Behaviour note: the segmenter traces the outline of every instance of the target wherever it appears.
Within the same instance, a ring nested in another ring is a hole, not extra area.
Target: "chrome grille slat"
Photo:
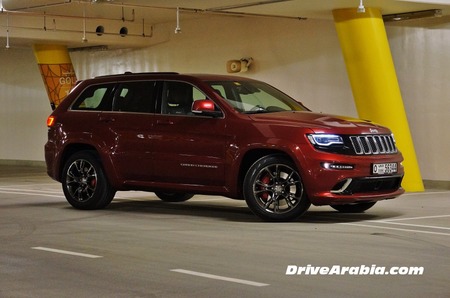
[[[354,152],[358,155],[367,155],[388,154],[392,154],[397,153],[397,149],[395,145],[395,141],[391,135],[362,135],[358,136],[350,136],[350,140],[353,147]]]
[[[380,153],[381,154],[387,153],[386,152],[386,148],[383,141],[383,136],[377,136],[379,135],[375,136],[374,137],[374,138],[376,141],[379,147]]]

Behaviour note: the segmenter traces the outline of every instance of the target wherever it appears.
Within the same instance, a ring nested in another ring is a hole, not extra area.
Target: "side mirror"
[[[199,115],[215,117],[219,117],[222,116],[222,112],[217,110],[216,111],[215,104],[212,100],[204,99],[206,100],[197,100],[193,102],[192,108],[191,110],[193,114]]]

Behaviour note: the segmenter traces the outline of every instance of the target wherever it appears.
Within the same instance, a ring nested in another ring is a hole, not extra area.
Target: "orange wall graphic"
[[[46,89],[52,109],[55,109],[67,95],[75,85],[77,81],[76,75],[68,52],[67,47],[59,45],[34,45],[33,47],[35,55]]]

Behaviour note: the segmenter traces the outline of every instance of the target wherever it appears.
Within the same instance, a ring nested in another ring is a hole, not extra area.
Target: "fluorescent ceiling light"
[[[398,21],[414,19],[427,18],[434,17],[438,17],[442,16],[442,10],[438,9],[433,9],[431,10],[427,10],[410,12],[394,14],[383,15],[383,20],[386,22]]]
[[[208,9],[206,10],[213,11],[218,11],[234,9],[245,8],[255,6],[270,4],[282,2],[287,2],[292,0],[265,0],[267,1],[262,1],[246,3],[238,4],[234,5],[224,6]]]

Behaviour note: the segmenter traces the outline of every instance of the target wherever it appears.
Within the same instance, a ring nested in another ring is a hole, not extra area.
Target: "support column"
[[[75,85],[77,80],[73,66],[66,46],[58,45],[41,44],[41,45],[38,44],[33,46],[34,53],[45,85],[52,109],[55,109]]]
[[[333,10],[333,15],[349,78],[357,110],[360,118],[367,119],[388,127],[393,131],[397,144],[404,157],[405,176],[402,185],[406,191],[423,191],[424,188],[407,119],[395,70],[383,21],[380,11],[374,8],[366,8],[366,13],[358,13],[356,8]]]

